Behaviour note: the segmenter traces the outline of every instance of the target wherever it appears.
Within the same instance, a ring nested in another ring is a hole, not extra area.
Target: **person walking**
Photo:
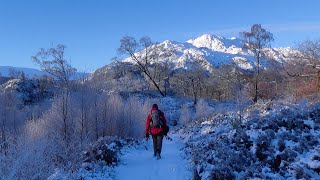
[[[163,112],[160,110],[158,108],[157,104],[153,104],[152,108],[149,115],[147,116],[146,123],[146,127],[145,134],[147,139],[148,139],[150,134],[152,135],[154,152],[154,157],[158,158],[156,159],[161,159],[161,154],[163,137],[167,134],[162,130],[166,129],[167,125],[166,119]]]

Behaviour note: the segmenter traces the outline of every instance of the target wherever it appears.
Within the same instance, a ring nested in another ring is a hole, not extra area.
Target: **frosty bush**
[[[1,161],[1,167],[6,169],[1,170],[1,176],[7,179],[30,179],[28,178],[37,179],[41,179],[45,178],[52,173],[54,166],[52,162],[52,156],[51,152],[54,151],[53,147],[51,145],[51,140],[45,137],[46,135],[45,129],[43,128],[45,125],[43,121],[38,122],[31,120],[26,125],[24,131],[21,136],[19,136],[14,144],[10,144],[9,154],[4,157],[6,161]]]
[[[185,138],[187,142],[186,151],[191,154],[197,173],[201,179],[250,179],[254,178],[263,179],[275,179],[298,178],[310,179],[319,177],[319,153],[320,142],[319,138],[320,130],[320,126],[315,117],[318,117],[320,105],[309,106],[309,109],[299,109],[300,104],[293,105],[287,104],[277,109],[273,109],[274,105],[270,108],[261,105],[262,111],[253,106],[254,110],[248,116],[248,120],[235,129],[228,123],[224,124],[226,125],[213,123],[221,116],[215,116],[215,118],[201,123],[196,123],[182,131],[187,134]],[[225,114],[224,120],[230,118],[231,114]]]
[[[124,144],[124,142],[116,138],[110,137],[104,137],[106,138],[101,138],[93,144],[85,151],[83,153],[84,162],[88,163],[92,163],[98,161],[102,161],[108,165],[116,165],[114,164],[118,162],[118,151],[121,149]],[[89,167],[87,167],[87,170],[89,170]]]
[[[185,125],[190,124],[188,123],[192,121],[192,117],[188,104],[184,104],[181,106],[181,110],[180,119],[179,118],[180,123]]]
[[[199,119],[204,118],[210,115],[211,111],[210,113],[211,110],[208,104],[204,99],[200,99],[198,103],[197,103],[195,108],[196,110],[196,118]]]

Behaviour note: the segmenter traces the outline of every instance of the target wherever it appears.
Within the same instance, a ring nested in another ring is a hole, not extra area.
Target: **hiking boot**
[[[161,155],[158,153],[156,157],[157,160],[161,159]]]

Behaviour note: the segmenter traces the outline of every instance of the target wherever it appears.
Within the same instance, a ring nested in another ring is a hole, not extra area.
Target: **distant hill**
[[[24,72],[25,76],[28,78],[30,78],[42,76],[47,74],[47,73],[38,69],[30,68],[17,67],[9,66],[0,66],[0,77],[10,77],[10,71],[20,72]],[[71,79],[79,79],[79,77],[83,77],[82,74],[84,73],[77,72],[75,76]],[[89,73],[86,73],[86,76],[89,76]]]
[[[41,76],[46,74],[46,73],[40,70],[32,68],[15,67],[9,66],[0,66],[0,72],[1,76],[5,77],[9,77],[10,75],[10,71],[12,70],[16,72],[24,72],[24,73],[27,77],[31,78],[35,76]]]

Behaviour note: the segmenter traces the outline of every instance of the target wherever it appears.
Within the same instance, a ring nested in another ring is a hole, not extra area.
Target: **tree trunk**
[[[260,73],[260,54],[258,54],[256,58],[257,58],[257,72],[255,80],[255,86],[254,84],[255,88],[255,92],[254,101],[256,103],[258,100],[258,95],[259,91],[258,86],[258,81]]]
[[[318,92],[320,92],[320,70],[318,70],[317,73],[318,86],[317,87]]]
[[[83,147],[84,133],[85,123],[84,125],[86,117],[85,116],[85,112],[84,97],[84,93],[82,89],[81,100],[81,126],[80,135],[81,147]]]
[[[255,89],[255,93],[254,100],[255,104],[258,100],[258,75],[255,80],[255,85],[254,83]]]
[[[195,87],[196,89],[193,78],[191,81],[192,81],[192,87],[194,99],[194,105],[198,104],[197,103],[197,95],[196,91]]]
[[[68,99],[67,95],[69,93],[65,91],[67,90],[64,90],[63,95],[63,101],[62,110],[62,114],[64,126],[64,140],[68,139],[67,138],[67,119],[68,111],[67,113],[68,109],[67,111],[68,107],[67,104],[68,102],[67,97]]]
[[[99,137],[98,130],[98,117],[97,112],[98,114],[97,110],[98,112],[97,104],[97,100],[95,96],[94,109],[95,107],[95,129],[96,141]]]

